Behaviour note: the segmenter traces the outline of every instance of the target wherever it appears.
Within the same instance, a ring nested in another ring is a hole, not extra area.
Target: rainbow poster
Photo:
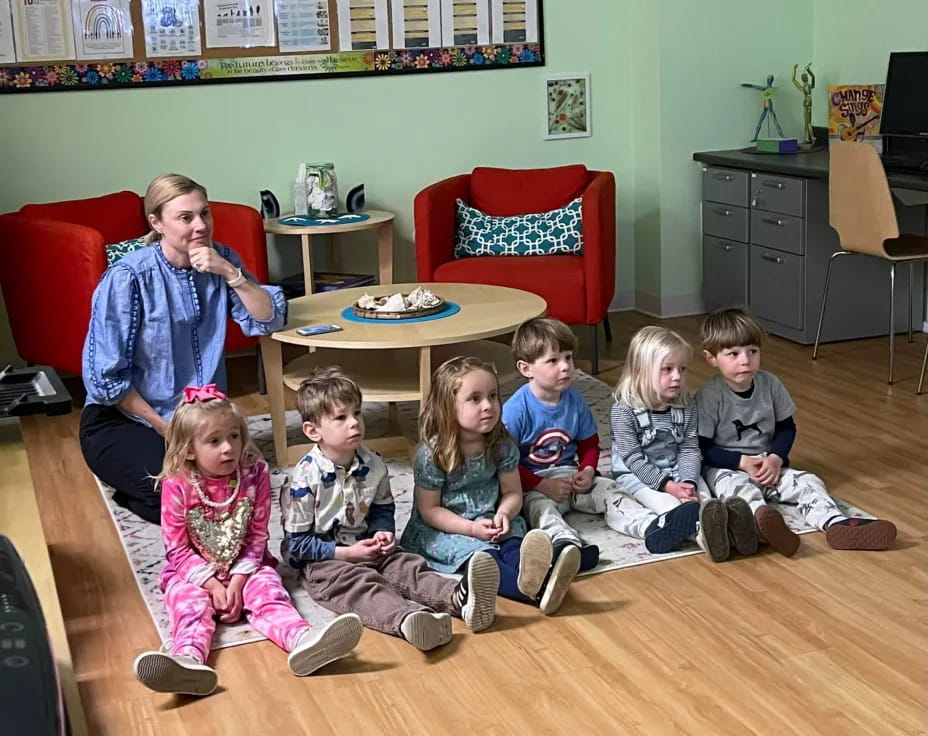
[[[76,53],[78,59],[123,59],[132,57],[132,24],[129,9],[129,0],[72,0],[72,7]]]

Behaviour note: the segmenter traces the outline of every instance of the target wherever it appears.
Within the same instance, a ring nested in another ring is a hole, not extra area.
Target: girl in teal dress
[[[422,555],[433,569],[448,573],[464,573],[473,554],[484,551],[495,559],[500,571],[499,595],[539,606],[544,614],[555,613],[565,597],[571,578],[551,566],[553,550],[549,537],[541,530],[528,531],[521,515],[522,490],[518,472],[519,450],[502,425],[498,382],[494,367],[476,358],[459,357],[445,362],[435,372],[420,422],[421,443],[414,462],[415,504],[401,541],[403,549]]]

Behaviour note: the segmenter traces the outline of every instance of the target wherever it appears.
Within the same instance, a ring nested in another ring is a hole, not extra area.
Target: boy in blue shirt
[[[564,323],[550,318],[531,319],[519,326],[513,338],[512,353],[517,369],[529,380],[507,400],[502,409],[503,424],[520,448],[519,472],[524,493],[522,513],[531,528],[540,528],[551,536],[554,547],[554,566],[573,567],[574,572],[591,569],[598,563],[599,549],[594,545],[585,545],[575,530],[564,521],[562,513],[570,509],[591,513],[603,513],[602,491],[605,486],[613,486],[612,481],[596,476],[599,453],[599,438],[595,421],[580,392],[571,387],[575,372],[573,354],[576,348],[576,338]]]

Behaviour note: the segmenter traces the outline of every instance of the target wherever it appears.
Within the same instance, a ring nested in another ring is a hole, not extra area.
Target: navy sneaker
[[[698,501],[690,501],[682,504],[660,516],[651,523],[645,533],[645,545],[649,552],[656,554],[664,554],[678,549],[684,540],[696,533],[699,516],[700,505]]]

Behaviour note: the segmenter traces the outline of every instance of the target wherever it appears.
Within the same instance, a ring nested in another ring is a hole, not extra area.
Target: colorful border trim
[[[289,55],[219,59],[162,60],[142,62],[102,62],[98,63],[0,67],[0,93],[138,88],[210,82],[273,81],[351,75],[462,71],[480,69],[544,65],[542,44],[510,44],[485,46],[333,53],[329,54]]]

